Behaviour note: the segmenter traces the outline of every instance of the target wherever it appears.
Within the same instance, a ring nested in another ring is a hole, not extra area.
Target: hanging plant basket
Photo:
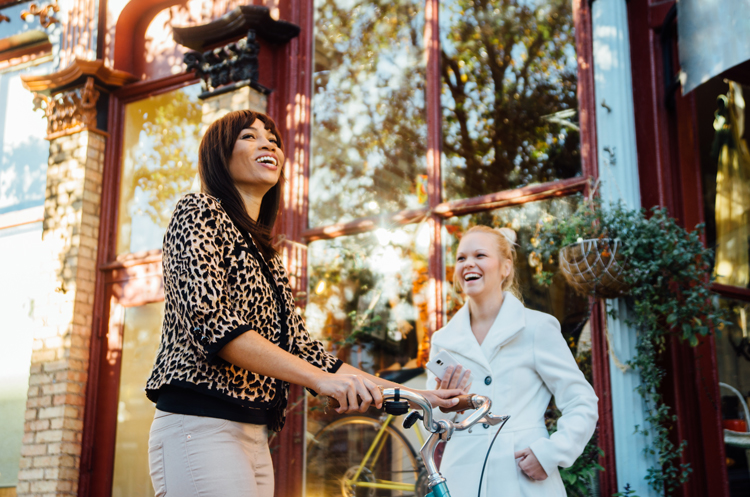
[[[568,283],[580,294],[585,296],[592,295],[602,298],[618,298],[624,296],[630,288],[621,280],[625,262],[621,252],[622,245],[618,239],[614,240],[603,238],[582,240],[564,247],[560,250],[559,257],[560,268]]]

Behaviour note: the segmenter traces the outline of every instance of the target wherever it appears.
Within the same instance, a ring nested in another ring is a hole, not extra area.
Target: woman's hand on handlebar
[[[441,389],[439,390],[414,390],[415,392],[420,394],[428,400],[433,407],[440,407],[449,408],[455,406],[459,400],[457,397],[463,393],[460,389]]]
[[[464,369],[461,365],[455,366],[457,367],[449,366],[445,372],[443,378],[436,378],[437,386],[437,390],[446,389],[456,389],[460,390],[462,394],[468,394],[471,385],[470,376],[471,371],[468,369]]]
[[[344,413],[356,411],[365,412],[372,405],[379,409],[382,407],[383,400],[381,392],[377,385],[365,377],[355,374],[340,374],[323,373],[314,386],[314,390],[319,394],[335,398],[339,402],[339,407],[335,409],[337,413]]]

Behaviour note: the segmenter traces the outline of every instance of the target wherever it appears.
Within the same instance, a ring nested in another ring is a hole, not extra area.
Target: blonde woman
[[[572,466],[594,432],[598,416],[596,395],[580,371],[562,334],[559,322],[553,316],[523,307],[515,274],[515,232],[507,228],[498,230],[483,226],[476,226],[467,231],[458,245],[454,278],[455,290],[467,296],[467,301],[446,326],[433,335],[431,357],[443,350],[450,352],[463,366],[446,372],[443,378],[428,375],[428,388],[459,388],[490,397],[493,403],[492,410],[495,414],[509,414],[511,418],[500,433],[490,452],[482,484],[481,496],[561,497],[566,495],[558,468]],[[457,432],[446,448],[441,467],[454,497],[476,497],[483,463],[497,427],[475,426],[470,432]],[[557,406],[562,412],[557,431],[550,437],[545,427],[544,413],[553,394]]]

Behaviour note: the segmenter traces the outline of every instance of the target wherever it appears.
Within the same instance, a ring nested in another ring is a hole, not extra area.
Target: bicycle
[[[409,429],[420,419],[430,435],[421,448],[420,452],[425,471],[421,481],[427,497],[450,497],[450,493],[445,479],[439,471],[434,460],[435,450],[440,442],[448,442],[455,431],[467,430],[479,423],[486,423],[493,426],[499,424],[498,434],[510,416],[495,416],[490,413],[491,400],[484,396],[471,394],[460,396],[458,404],[450,409],[440,409],[444,412],[453,412],[477,409],[476,411],[460,422],[433,419],[431,404],[422,396],[412,391],[403,391],[399,388],[383,388],[384,409],[388,414],[393,416],[406,414],[410,410],[409,401],[422,411],[414,410],[404,419],[404,427]],[[358,497],[375,495],[375,490],[380,489],[388,490],[387,481],[380,481],[364,471],[367,461],[363,460],[356,468],[350,478],[346,478],[348,472],[340,480],[343,495],[345,488]],[[368,452],[371,456],[377,445],[373,444]],[[337,407],[336,399],[331,399],[331,407]],[[414,495],[421,489],[415,482]],[[483,468],[479,484],[479,489],[484,472]],[[493,439],[488,451],[492,449]]]
[[[377,496],[400,497],[423,497],[427,493],[425,487],[426,470],[420,455],[414,448],[413,441],[393,423],[395,416],[386,413],[377,418],[363,415],[350,415],[327,424],[309,441],[307,452],[306,493],[307,497],[328,497],[339,494],[343,497],[373,497]],[[421,367],[394,371],[380,371],[377,376],[399,383],[405,383],[425,372]],[[426,440],[420,430],[413,430],[420,447]]]

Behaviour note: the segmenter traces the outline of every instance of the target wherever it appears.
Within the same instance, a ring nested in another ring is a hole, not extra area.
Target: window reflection
[[[715,246],[716,260],[715,275],[718,283],[746,288],[750,283],[750,174],[750,160],[745,131],[747,112],[742,85],[719,78],[715,78],[702,85],[696,90],[697,122],[701,156],[701,165],[703,180],[706,232],[709,246]]]
[[[309,247],[309,294],[306,312],[307,326],[312,334],[328,343],[330,349],[342,360],[373,374],[387,368],[415,367],[418,350],[426,333],[427,313],[427,252],[430,238],[426,223],[390,230],[380,229],[375,232],[311,243]]]
[[[445,0],[440,3],[443,158],[442,167],[446,199],[467,198],[540,182],[572,177],[581,173],[577,116],[577,70],[571,1],[567,0],[514,0],[506,2],[472,2],[468,0]]]
[[[719,305],[729,311],[729,317],[732,324],[723,328],[716,336],[716,349],[719,381],[732,387],[739,392],[740,396],[728,388],[721,388],[722,413],[724,428],[736,431],[744,431],[750,421],[746,418],[742,403],[747,405],[750,400],[750,334],[748,330],[748,318],[750,318],[750,303],[720,298]],[[750,485],[750,451],[727,442],[726,446],[727,466],[730,483],[730,495],[745,495]]]
[[[353,0],[316,0],[313,118],[313,139],[309,194],[311,227],[382,213],[417,207],[427,201],[419,195],[420,177],[426,174],[426,127],[424,101],[425,78],[422,35],[424,23],[423,2],[416,0],[359,1]]]
[[[445,223],[446,247],[446,311],[449,319],[456,313],[462,304],[459,297],[452,292],[453,271],[455,266],[455,253],[462,234],[471,227],[479,224],[495,227],[510,227],[516,231],[518,238],[516,269],[524,301],[525,307],[554,315],[561,322],[563,334],[574,334],[576,341],[581,332],[588,313],[588,302],[576,294],[566,283],[561,273],[556,271],[557,261],[546,261],[545,269],[555,272],[552,285],[548,287],[541,286],[532,278],[536,270],[529,265],[529,255],[524,249],[535,232],[537,221],[548,215],[561,217],[572,214],[576,207],[576,198],[567,198],[528,203],[520,206],[504,208],[450,219]]]
[[[154,495],[149,474],[148,461],[148,440],[150,427],[156,408],[146,397],[143,389],[153,366],[159,344],[164,308],[164,301],[125,309],[124,318],[122,356],[117,421],[117,428],[112,497],[142,497]]]
[[[125,105],[123,146],[117,254],[161,248],[162,239],[177,201],[186,193],[199,190],[200,184],[197,175],[198,146],[202,135],[201,130],[202,106],[197,97],[201,90],[199,85],[193,85]]]

